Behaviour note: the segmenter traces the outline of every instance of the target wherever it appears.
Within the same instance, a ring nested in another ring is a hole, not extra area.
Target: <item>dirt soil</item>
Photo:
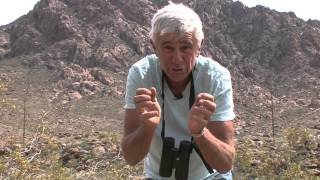
[[[102,92],[91,96],[83,97],[82,99],[70,101],[68,96],[64,93],[57,89],[56,84],[60,77],[60,73],[53,70],[44,69],[43,67],[26,67],[20,63],[24,57],[13,59],[8,59],[0,61],[0,79],[6,84],[7,88],[6,92],[1,92],[0,96],[2,100],[7,102],[5,106],[1,108],[0,135],[6,132],[15,132],[22,129],[24,118],[26,121],[26,130],[32,132],[36,129],[41,122],[43,122],[54,125],[52,131],[56,134],[66,133],[75,134],[80,134],[101,131],[115,132],[121,134],[122,130],[123,104],[123,98],[111,96]]]

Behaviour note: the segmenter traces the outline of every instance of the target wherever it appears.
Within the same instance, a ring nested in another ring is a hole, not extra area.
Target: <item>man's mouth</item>
[[[172,68],[172,71],[175,72],[182,72],[183,70],[183,68]]]

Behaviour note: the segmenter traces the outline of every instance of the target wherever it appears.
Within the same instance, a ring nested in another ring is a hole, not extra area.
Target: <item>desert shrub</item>
[[[134,167],[129,166],[123,161],[119,145],[120,141],[119,134],[114,132],[100,133],[96,134],[93,132],[89,135],[78,138],[74,136],[61,137],[55,134],[56,123],[49,123],[46,118],[50,112],[43,111],[38,118],[41,123],[25,136],[21,137],[18,131],[15,136],[6,136],[0,139],[0,179],[56,179],[54,180],[65,179],[142,179],[142,163]],[[106,150],[105,154],[100,157],[95,157],[90,153],[93,147],[91,137],[102,143]],[[6,112],[15,108],[8,100],[0,95],[0,111]],[[7,90],[6,85],[0,81],[0,93]],[[80,153],[87,152],[79,155],[71,154],[73,150],[78,148]],[[32,119],[27,121],[33,121]]]
[[[0,92],[2,92],[6,90],[6,87],[4,83],[0,81]]]
[[[298,151],[307,152],[316,148],[318,144],[317,143],[316,137],[311,134],[306,128],[302,128],[298,127],[292,128],[292,127],[285,130],[285,136],[288,142],[288,144],[293,150]]]
[[[7,99],[2,96],[1,97],[1,93],[3,93],[7,91],[7,86],[0,78],[0,113],[6,111],[12,112],[16,110],[16,106]]]
[[[236,173],[235,175],[236,179],[272,179],[277,180],[306,179],[310,180],[319,178],[306,168],[303,165],[309,161],[313,160],[316,162],[317,157],[312,153],[317,147],[317,141],[313,135],[305,128],[300,128],[296,127],[286,129],[283,134],[284,139],[278,139],[275,143],[270,139],[255,141],[248,137],[244,138],[243,142],[238,145],[237,152]]]
[[[25,144],[22,144],[18,137],[13,136],[9,137],[5,141],[0,144],[0,179],[56,179],[54,180],[64,179],[142,179],[142,163],[134,167],[131,167],[125,163],[122,157],[119,145],[120,143],[119,135],[111,132],[107,133],[99,133],[95,135],[83,136],[80,138],[71,136],[66,139],[62,140],[53,135],[52,129],[52,125],[43,121],[36,130],[32,137],[26,137]],[[106,153],[102,157],[97,157],[89,153],[92,149],[94,141],[91,139],[98,141],[103,144],[106,149]],[[78,151],[74,152],[76,148]],[[78,154],[71,154],[73,153],[80,153]]]
[[[59,154],[60,145],[58,141],[54,137],[49,134],[46,134],[46,131],[40,131],[35,133],[33,137],[27,139],[23,145],[20,140],[14,136],[8,137],[2,145],[0,155],[0,179],[66,179],[71,179],[72,170],[67,168],[63,167],[59,159],[60,158]]]

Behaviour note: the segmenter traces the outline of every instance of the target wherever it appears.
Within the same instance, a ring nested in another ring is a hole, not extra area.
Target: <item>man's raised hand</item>
[[[210,119],[210,117],[214,112],[216,108],[216,105],[214,101],[214,97],[212,95],[205,93],[201,93],[197,95],[196,100],[191,109],[190,115],[189,118],[189,125],[188,123],[189,130],[191,134],[197,134],[201,132],[201,131],[207,124]]]
[[[155,88],[153,87],[149,89],[145,88],[138,88],[136,91],[136,96],[134,96],[134,100],[136,105],[136,109],[138,116],[143,123],[148,127],[152,127],[154,128],[160,123],[161,115],[161,109],[156,97],[157,93]]]

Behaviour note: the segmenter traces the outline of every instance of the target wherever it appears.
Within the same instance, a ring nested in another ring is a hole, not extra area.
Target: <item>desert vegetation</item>
[[[49,129],[50,125],[42,124],[36,132],[22,144],[20,137],[13,136],[7,137],[5,141],[1,141],[0,158],[0,179],[142,179],[142,163],[134,167],[130,167],[123,161],[119,147],[119,134],[95,134],[79,139],[76,137],[70,137],[62,140],[51,135]],[[318,145],[315,138],[306,129],[288,128],[285,132],[285,138],[281,141],[274,143],[271,139],[261,141],[249,139],[244,139],[243,143],[238,143],[237,154],[237,160],[235,166],[235,179],[304,179],[308,180],[315,179],[320,179],[313,170],[317,168],[317,158],[314,153]],[[96,147],[103,147],[106,151],[100,150]]]
[[[55,132],[56,124],[48,122],[45,110],[39,115],[40,123],[32,131],[28,130],[24,137],[22,131],[2,137],[0,141],[0,179],[142,179],[143,164],[141,163],[134,167],[131,167],[124,162],[119,145],[120,143],[121,133],[117,133],[112,131],[102,131],[90,132],[79,135],[63,134]],[[314,135],[307,129],[303,127],[288,127],[280,134],[274,138],[270,136],[264,136],[258,137],[246,136],[237,138],[237,160],[234,169],[234,173],[235,179],[315,179],[319,179],[318,165],[319,153],[319,138]],[[2,94],[6,90],[6,87],[2,82],[1,87]],[[6,111],[15,106],[6,104]],[[1,108],[7,101],[1,100]],[[0,109],[4,112],[4,108]]]

